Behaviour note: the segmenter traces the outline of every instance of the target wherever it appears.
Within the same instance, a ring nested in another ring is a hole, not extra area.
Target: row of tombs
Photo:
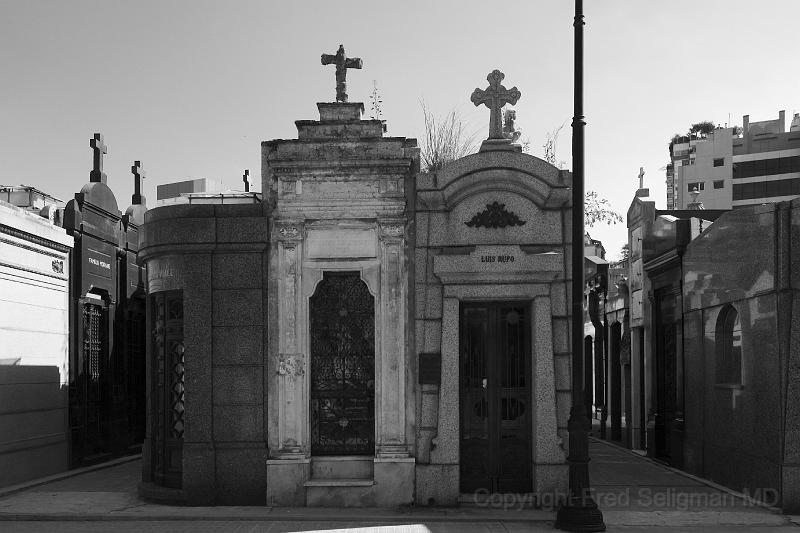
[[[196,195],[186,202],[148,210],[140,237],[139,261],[147,270],[148,426],[144,446],[142,495],[189,503],[309,506],[453,505],[475,492],[563,493],[567,485],[566,426],[570,404],[568,323],[570,174],[523,152],[508,139],[485,141],[480,150],[434,173],[419,173],[419,152],[414,139],[385,136],[383,121],[362,119],[362,103],[319,103],[320,121],[297,120],[298,139],[262,142],[262,194]]]
[[[145,297],[144,269],[137,264],[139,231],[146,208],[137,187],[130,206],[122,212],[102,170],[102,159],[97,157],[89,182],[67,203],[29,186],[0,186],[0,488],[139,452],[145,433],[146,394]],[[101,134],[89,142],[98,154],[106,151]]]

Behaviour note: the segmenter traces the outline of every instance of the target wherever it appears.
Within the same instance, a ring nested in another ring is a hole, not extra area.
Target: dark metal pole
[[[590,493],[588,439],[591,427],[585,405],[585,393],[583,369],[583,340],[584,318],[583,314],[584,274],[584,138],[585,118],[583,114],[583,0],[575,0],[574,37],[574,108],[572,146],[573,172],[572,197],[572,260],[571,264],[572,362],[572,404],[568,423],[569,439],[569,500],[558,510],[555,525],[558,529],[577,532],[593,532],[606,531],[602,515]]]

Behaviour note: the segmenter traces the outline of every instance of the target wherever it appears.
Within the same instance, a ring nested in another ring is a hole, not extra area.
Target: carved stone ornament
[[[506,210],[505,205],[496,201],[487,205],[485,210],[473,216],[471,220],[465,222],[466,225],[470,227],[501,228],[524,225],[526,221],[520,220],[518,216],[512,212]]]
[[[293,240],[301,238],[301,229],[299,225],[293,224],[276,224],[277,228],[277,232],[280,239],[285,240]]]
[[[389,237],[398,237],[404,234],[404,224],[381,224],[381,235]]]
[[[298,377],[304,375],[304,357],[302,353],[296,353],[294,354],[280,354],[278,362],[277,371],[278,375],[285,375],[294,377]]]

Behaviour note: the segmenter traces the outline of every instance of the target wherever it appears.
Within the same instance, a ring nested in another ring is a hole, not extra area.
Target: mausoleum
[[[147,268],[148,308],[148,434],[145,442],[142,495],[193,504],[238,504],[304,506],[452,505],[477,493],[550,493],[567,490],[566,423],[570,406],[568,317],[570,174],[523,152],[502,130],[501,107],[521,97],[516,87],[506,91],[499,70],[488,75],[489,88],[473,92],[473,103],[491,108],[489,136],[478,151],[434,173],[421,173],[416,140],[386,136],[383,121],[363,119],[364,105],[347,101],[345,69],[361,67],[361,60],[346,57],[342,47],[335,55],[323,55],[322,62],[337,65],[337,101],[317,104],[320,120],[297,120],[297,138],[262,142],[262,193],[206,195],[146,212],[139,252]]]

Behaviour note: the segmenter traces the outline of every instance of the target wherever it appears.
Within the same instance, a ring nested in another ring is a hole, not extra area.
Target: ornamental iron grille
[[[311,451],[313,455],[373,455],[375,447],[374,409],[375,389],[375,347],[374,332],[375,324],[374,299],[358,272],[326,272],[309,302],[310,328],[311,406]]]
[[[460,332],[460,415],[461,419],[460,474],[461,493],[485,490],[490,492],[519,493],[532,491],[531,454],[531,390],[530,321],[527,305],[516,303],[464,303],[461,309]]]
[[[81,308],[80,353],[80,360],[76,366],[78,370],[70,388],[72,438],[73,442],[72,465],[77,466],[86,461],[96,461],[107,449],[108,435],[106,429],[109,407],[106,352],[108,344],[107,311],[104,303],[83,303]]]
[[[152,330],[151,337],[154,376],[153,383],[154,412],[153,421],[153,479],[158,484],[170,487],[180,488],[182,483],[182,451],[184,427],[184,352],[182,291],[168,291],[151,295]]]
[[[146,363],[146,316],[144,299],[137,298],[132,305],[126,321],[126,335],[125,387],[127,394],[126,408],[127,412],[128,428],[134,442],[140,442],[144,439],[146,412]]]

